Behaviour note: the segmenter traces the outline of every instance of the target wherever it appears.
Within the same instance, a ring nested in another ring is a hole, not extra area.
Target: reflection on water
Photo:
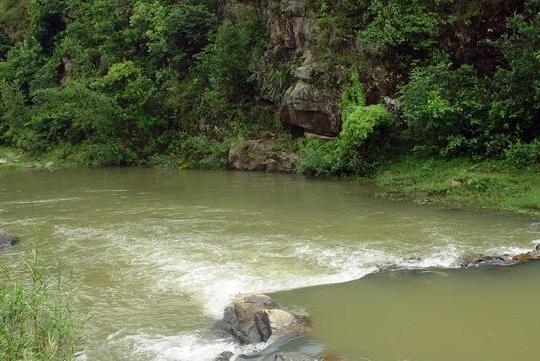
[[[305,287],[340,283],[358,279],[388,265],[399,265],[404,268],[455,267],[462,256],[480,253],[517,252],[530,249],[534,241],[540,239],[540,219],[491,213],[469,212],[374,199],[366,188],[356,183],[309,180],[299,177],[223,172],[207,172],[116,169],[112,170],[68,170],[51,173],[46,171],[0,173],[0,225],[21,236],[25,241],[0,258],[7,262],[17,262],[34,246],[49,263],[61,262],[73,265],[80,280],[80,307],[93,316],[89,323],[90,333],[85,352],[87,360],[211,360],[223,350],[245,351],[228,339],[211,331],[211,326],[221,314],[224,306],[235,296],[243,293],[291,290],[280,295],[290,307],[305,308],[312,312],[315,322],[337,336],[325,320],[327,302],[367,302],[366,298],[334,291],[343,285],[324,286],[305,300],[297,294],[314,290],[293,290]],[[337,340],[317,331],[299,344],[320,343],[353,361],[373,354],[373,360],[424,360],[420,344],[425,335],[413,330],[405,340],[419,352],[401,356],[393,353],[383,330],[374,331],[367,328]],[[413,287],[416,275],[410,281],[380,278],[377,288],[388,302],[396,302],[397,293],[419,298],[425,290]],[[434,275],[432,292],[451,303],[454,294],[462,293],[459,276],[447,277],[457,282],[446,284]],[[372,303],[360,304],[373,318],[388,319],[394,313],[376,306],[385,304],[374,295]],[[433,297],[422,302],[408,300],[406,315],[425,308],[440,299]],[[531,292],[537,287],[532,278],[522,277],[513,292]],[[467,312],[454,312],[447,316],[467,326]],[[336,327],[347,317],[346,308],[336,307]],[[477,302],[500,304],[505,298],[487,297]],[[450,354],[452,343],[437,345],[442,353]],[[348,287],[372,287],[370,278]],[[406,330],[405,322],[413,321],[399,318],[395,329]],[[472,351],[474,344],[462,343],[460,347]],[[360,349],[356,347],[360,338],[367,340]],[[379,339],[365,337],[366,333],[380,335]],[[508,294],[508,300],[519,298],[514,294]],[[436,326],[427,322],[425,331]]]

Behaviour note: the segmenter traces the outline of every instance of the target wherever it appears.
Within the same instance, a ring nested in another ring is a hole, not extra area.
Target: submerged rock
[[[0,250],[1,250],[15,244],[19,242],[20,240],[18,237],[11,234],[4,230],[0,229]]]
[[[298,158],[296,154],[278,150],[276,150],[276,142],[270,139],[252,140],[240,142],[232,145],[229,152],[229,164],[231,168],[239,170],[275,172],[292,173],[296,171],[296,166]]]
[[[234,355],[233,353],[229,351],[224,351],[226,352],[222,352],[214,361],[231,361]]]
[[[295,315],[283,310],[266,295],[250,295],[236,300],[225,310],[224,317],[224,323],[226,330],[232,334],[241,344],[251,344],[263,342],[275,342],[281,339],[289,337],[293,337],[305,334],[309,330],[310,324],[308,316]]]
[[[304,354],[300,352],[279,352],[269,355],[261,355],[257,357],[241,355],[237,360],[246,360],[251,359],[255,361],[314,361],[322,361],[322,360],[314,358],[308,355]]]
[[[507,254],[491,256],[490,255],[486,256],[478,257],[464,262],[460,265],[465,268],[487,266],[507,266],[514,265],[527,262],[540,260],[540,244],[535,247],[536,248],[532,251],[512,256]]]

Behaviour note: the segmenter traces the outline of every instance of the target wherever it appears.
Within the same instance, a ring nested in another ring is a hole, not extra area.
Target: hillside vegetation
[[[457,0],[266,1],[164,0],[0,0],[0,145],[17,148],[34,157],[52,153],[56,159],[87,166],[166,166],[225,168],[229,146],[234,140],[255,138],[265,131],[277,135],[285,148],[300,153],[298,172],[323,176],[374,176],[402,160],[404,156],[447,162],[457,158],[473,164],[491,162],[495,168],[519,175],[522,168],[535,175],[540,159],[540,1],[489,0],[473,1]],[[278,53],[269,26],[280,9],[302,5],[315,26],[306,42],[310,53],[317,59],[312,80],[324,93],[334,94],[341,122],[341,133],[331,141],[306,140],[279,119],[279,109],[286,91],[294,82],[294,73],[306,56],[306,51]]]

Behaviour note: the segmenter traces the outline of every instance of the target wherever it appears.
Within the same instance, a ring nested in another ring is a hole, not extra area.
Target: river
[[[239,353],[250,351],[213,330],[213,323],[222,316],[223,309],[235,296],[257,292],[271,293],[286,308],[308,312],[313,320],[313,333],[286,346],[310,353],[328,353],[350,361],[538,360],[535,345],[540,334],[540,268],[537,264],[493,270],[454,271],[463,257],[480,254],[528,252],[540,239],[540,218],[485,211],[467,211],[411,202],[384,200],[373,196],[373,189],[352,181],[330,181],[291,176],[254,173],[127,169],[14,171],[0,173],[0,226],[18,234],[24,241],[0,256],[2,262],[15,264],[28,257],[33,247],[46,263],[73,265],[79,287],[77,308],[90,315],[85,343],[78,359],[91,361],[208,361],[226,349]],[[372,274],[390,264],[406,271]]]

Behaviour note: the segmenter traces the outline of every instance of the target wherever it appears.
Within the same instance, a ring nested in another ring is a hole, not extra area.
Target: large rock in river
[[[18,237],[11,234],[4,230],[0,229],[0,250],[1,250],[15,244],[19,242],[19,238]]]
[[[232,145],[229,151],[229,166],[234,169],[242,170],[292,173],[296,171],[296,166],[298,158],[296,154],[274,149],[276,145],[274,141],[270,139],[263,139],[261,140],[251,140],[239,142]]]
[[[308,316],[295,315],[281,309],[272,300],[268,295],[250,295],[236,300],[225,310],[224,319],[225,328],[242,344],[251,344],[263,342],[273,342],[288,337],[292,337],[304,334],[309,330],[310,322]]]

